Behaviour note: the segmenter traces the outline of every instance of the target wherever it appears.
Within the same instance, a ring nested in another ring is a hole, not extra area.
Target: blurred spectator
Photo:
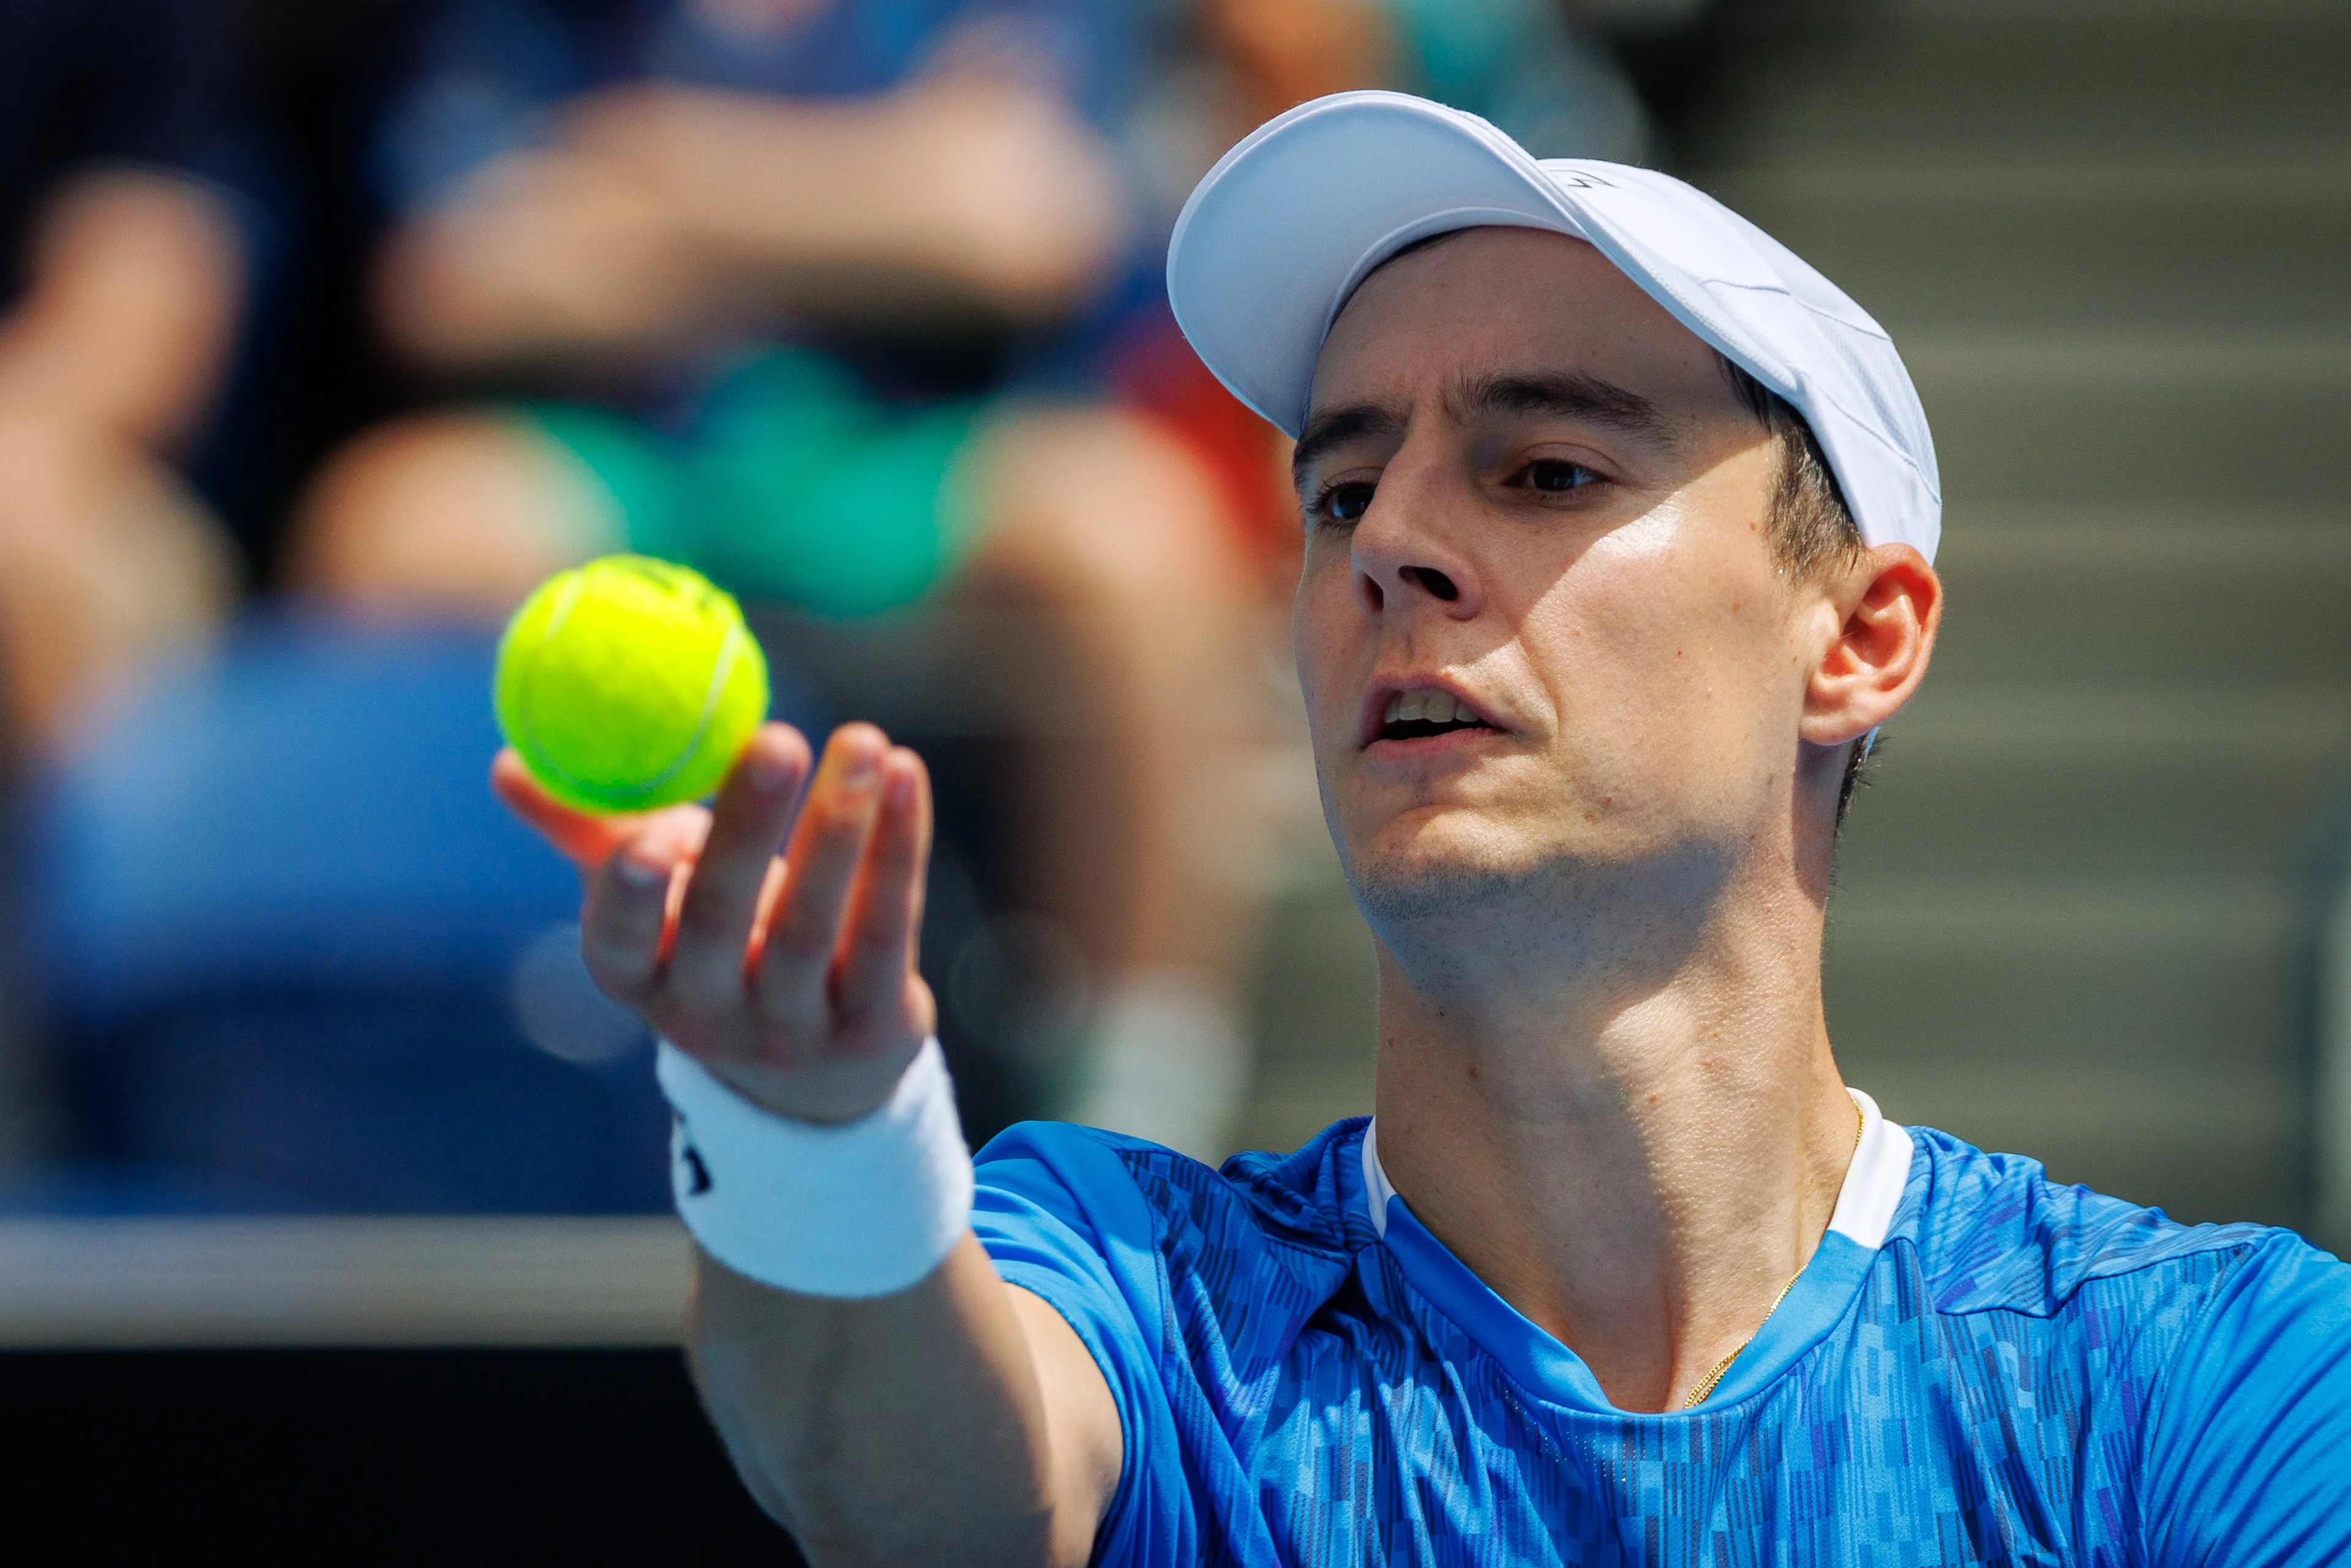
[[[651,1073],[652,1043],[633,1019],[595,993],[578,953],[578,880],[484,789],[484,759],[497,741],[487,702],[493,639],[485,630],[355,628],[307,616],[252,617],[207,657],[153,678],[109,722],[82,736],[30,795],[31,975],[45,1002],[60,1161],[41,1178],[0,1186],[0,1211],[287,1208],[385,1212],[611,1212],[666,1207],[668,1116]],[[781,669],[775,710],[804,725],[817,713]]]
[[[1413,91],[1486,117],[1541,157],[1594,157],[1645,162],[1653,144],[1649,120],[1629,81],[1603,47],[1573,26],[1554,0],[1195,0],[1165,41],[1162,59],[1134,120],[1138,159],[1157,205],[1170,221],[1196,183],[1238,139],[1284,110],[1326,94],[1371,87]],[[1285,601],[1297,569],[1300,532],[1280,434],[1229,396],[1190,352],[1160,296],[1124,323],[1113,353],[1110,375],[1123,400],[1179,437],[1217,480],[1243,542],[1266,583]],[[1620,0],[1625,5],[1677,4],[1679,0]]]
[[[426,27],[413,79],[386,118],[376,160],[395,218],[376,279],[377,318],[390,345],[422,372],[486,401],[400,420],[360,438],[327,466],[296,523],[290,580],[363,615],[497,619],[549,571],[622,547],[695,563],[742,594],[843,620],[975,605],[1040,616],[1030,663],[1068,657],[1060,736],[1036,735],[1022,795],[1018,901],[1045,913],[1100,982],[1075,1114],[1212,1153],[1247,1073],[1235,992],[1249,948],[1263,822],[1247,775],[1270,704],[1252,651],[1266,634],[1264,583],[1289,562],[1296,533],[1274,436],[1207,380],[1167,321],[1156,278],[1171,198],[1234,136],[1294,100],[1352,86],[1411,86],[1486,111],[1545,152],[1633,152],[1642,123],[1621,83],[1541,0],[1206,0],[1171,15],[1141,0],[449,0]],[[1170,20],[1192,42],[1187,68],[1144,57]]]
[[[298,524],[291,580],[365,615],[498,617],[551,570],[626,547],[695,563],[739,592],[837,617],[867,617],[947,601],[1036,612],[1071,658],[1069,723],[1100,744],[1040,746],[1026,821],[1027,902],[1049,914],[1102,976],[1090,1115],[1210,1153],[1246,1072],[1233,987],[1247,945],[1248,812],[1233,789],[1235,749],[1260,703],[1241,622],[1251,594],[1214,478],[1157,425],[1084,399],[1086,371],[1125,297],[1156,286],[1157,242],[1131,209],[1117,140],[1137,33],[1123,6],[1074,0],[706,0],[553,5],[525,0],[458,0],[430,30],[418,78],[387,121],[380,161],[402,213],[377,279],[383,331],[419,367],[507,401],[413,417],[366,434],[328,466]]]
[[[1628,82],[1603,49],[1572,27],[1558,0],[1200,0],[1198,14],[1208,57],[1194,92],[1224,111],[1217,152],[1275,113],[1327,93],[1375,85],[1430,97],[1487,118],[1539,157],[1593,157],[1640,162],[1651,142],[1646,116]]]
[[[0,655],[12,718],[37,744],[51,740],[79,706],[161,653],[207,636],[228,603],[234,576],[217,523],[172,467],[208,422],[237,332],[244,254],[231,206],[213,177],[223,145],[227,49],[216,9],[198,0],[0,0]]]

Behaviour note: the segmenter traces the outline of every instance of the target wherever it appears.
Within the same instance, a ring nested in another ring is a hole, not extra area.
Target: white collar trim
[[[1884,1119],[1873,1097],[1848,1085],[1848,1092],[1860,1110],[1865,1124],[1827,1228],[1874,1252],[1880,1248],[1905,1190],[1914,1154],[1913,1141],[1905,1127]],[[1377,1157],[1375,1117],[1366,1127],[1360,1152],[1369,1215],[1376,1233],[1385,1236],[1388,1204],[1396,1195]]]
[[[1915,1152],[1913,1141],[1907,1129],[1884,1118],[1873,1098],[1861,1090],[1846,1086],[1865,1118],[1863,1129],[1827,1228],[1874,1252],[1880,1248],[1906,1188]]]
[[[1361,1155],[1367,1203],[1371,1219],[1376,1232],[1384,1238],[1386,1230],[1388,1204],[1396,1195],[1378,1159],[1376,1149],[1376,1120],[1375,1116],[1366,1126],[1361,1147]]]

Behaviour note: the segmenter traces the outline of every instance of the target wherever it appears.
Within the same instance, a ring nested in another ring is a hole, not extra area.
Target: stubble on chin
[[[1416,835],[1410,842],[1365,845],[1364,852],[1342,855],[1351,889],[1366,921],[1384,936],[1394,941],[1416,927],[1431,930],[1486,915],[1527,895],[1532,869],[1495,852],[1495,845],[1479,841],[1479,835]]]

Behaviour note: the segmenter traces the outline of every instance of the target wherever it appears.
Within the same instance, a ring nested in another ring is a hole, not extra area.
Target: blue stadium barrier
[[[0,1203],[47,1209],[608,1213],[665,1207],[667,1116],[648,1070],[652,1045],[640,1026],[593,991],[576,954],[577,878],[568,865],[504,812],[486,786],[497,737],[488,702],[494,642],[470,632],[371,632],[279,617],[249,625],[211,660],[168,675],[108,720],[37,793],[29,816],[31,945],[76,1145],[72,1168]],[[774,712],[822,733],[815,703],[779,668]]]

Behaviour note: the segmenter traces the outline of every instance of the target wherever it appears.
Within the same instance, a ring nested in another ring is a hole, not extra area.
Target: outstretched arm
[[[933,1029],[935,1007],[914,964],[931,822],[927,781],[919,759],[865,724],[836,732],[809,787],[810,748],[794,730],[769,724],[755,738],[709,812],[688,806],[637,818],[592,818],[565,810],[539,790],[510,751],[495,765],[493,783],[508,804],[580,863],[588,881],[582,946],[597,982],[747,1100],[778,1116],[820,1124],[854,1121],[883,1103]],[[1120,1469],[1122,1434],[1107,1385],[1075,1333],[1039,1298],[1004,1283],[968,1231],[941,1265],[911,1289],[874,1299],[802,1296],[749,1280],[701,1254],[688,1342],[705,1403],[747,1486],[817,1563],[1083,1564]]]
[[[67,183],[42,216],[28,265],[29,287],[0,320],[0,419],[73,427],[152,452],[167,452],[202,424],[225,373],[237,325],[242,291],[242,246],[225,204],[192,179],[157,172],[109,170],[81,174]]]

